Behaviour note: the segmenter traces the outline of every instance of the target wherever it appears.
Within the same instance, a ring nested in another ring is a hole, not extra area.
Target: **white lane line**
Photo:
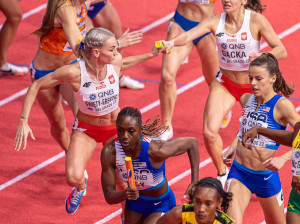
[[[33,15],[41,11],[47,7],[47,3],[44,4],[33,9],[23,14],[22,19],[23,20],[31,16],[32,15]],[[0,30],[2,28],[3,24],[1,24],[0,26]]]
[[[158,20],[147,26],[141,29],[144,32],[146,32],[158,26],[169,19],[172,14],[172,13],[168,15],[159,20]],[[296,24],[290,28],[289,28],[278,35],[280,39],[281,39],[295,32],[299,29],[300,29],[300,23],[298,23]],[[0,101],[0,106],[2,106],[9,102],[17,98],[10,99],[10,97]],[[265,41],[261,46],[261,50],[268,46],[268,45]],[[159,105],[159,100],[158,100],[152,103],[154,104],[149,107]],[[22,95],[18,95],[18,97],[19,97],[25,94],[27,89],[27,88],[19,92],[25,91]],[[186,91],[182,88],[179,88],[183,91]],[[147,111],[147,108],[144,109]],[[196,80],[193,81],[197,82]],[[160,21],[159,23],[157,22]]]
[[[0,191],[6,188],[28,176],[35,172],[52,163],[61,158],[65,155],[65,152],[61,152],[55,156],[34,167],[18,176],[5,183],[1,185],[0,186]]]
[[[15,183],[40,169],[52,163],[62,157],[61,154],[63,153],[64,156],[64,152],[63,152],[59,154],[42,163],[35,167],[16,177],[9,181],[1,185],[0,186],[0,191],[9,186]],[[143,31],[141,32],[146,32],[160,25],[168,20],[172,17],[173,13],[171,13],[166,16],[141,29]],[[185,86],[177,90],[178,95],[182,93],[200,83],[204,81],[204,77],[203,76],[189,83]],[[26,93],[28,88],[26,88],[11,96],[5,99],[0,101],[0,106],[2,106],[9,102],[10,102]],[[300,27],[300,23],[297,24],[278,35],[280,39],[293,33],[297,31]],[[46,3],[24,14],[22,19],[24,19],[46,8]],[[160,104],[160,100],[155,101],[149,105],[141,109],[142,114],[143,113],[152,109]],[[263,43],[261,46],[261,49],[267,47],[267,43]],[[2,26],[3,25],[0,25],[0,30]],[[106,217],[106,218],[111,216],[112,215],[111,213],[111,215]],[[114,213],[113,214],[117,213],[118,213],[118,211]],[[209,163],[212,161],[208,162]]]
[[[295,32],[299,29],[300,29],[300,22],[296,24],[286,30],[279,34],[278,35],[279,39],[282,39],[287,36]],[[261,50],[269,45],[265,42],[261,44]]]
[[[26,94],[28,89],[29,88],[26,88],[14,94],[9,97],[5,98],[5,99],[0,101],[0,107],[20,97]]]
[[[120,215],[122,210],[120,209],[115,212],[111,214],[103,219],[95,223],[96,224],[102,224],[107,222],[119,215]],[[177,176],[169,181],[169,186],[177,182],[191,173],[191,171],[190,170],[186,170],[186,171]],[[209,158],[204,161],[200,163],[199,168],[201,168],[207,165],[212,162],[211,158]],[[300,106],[296,108],[296,111],[299,112],[300,110]],[[227,148],[222,151],[225,152],[228,148],[227,146]],[[285,213],[287,209],[285,207]],[[266,222],[263,222],[259,224],[262,224]]]
[[[61,153],[44,162],[31,169],[20,175],[5,183],[1,185],[0,186],[0,191],[9,186],[17,182],[31,174],[44,167],[47,165],[48,165],[61,158]],[[204,77],[200,77],[184,86],[185,87],[182,87],[177,90],[177,94],[179,95],[187,90],[204,81]],[[140,110],[143,113],[150,110],[159,105],[159,100],[157,100],[145,107]],[[15,93],[14,97],[16,95]],[[65,153],[63,152],[62,152],[63,154]],[[26,90],[21,90],[24,91]],[[0,104],[1,106],[1,101]]]

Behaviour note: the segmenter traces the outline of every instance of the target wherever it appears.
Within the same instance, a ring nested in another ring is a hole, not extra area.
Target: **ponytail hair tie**
[[[82,48],[84,44],[84,37],[82,40],[78,39],[77,44],[79,44],[79,50],[82,49]]]

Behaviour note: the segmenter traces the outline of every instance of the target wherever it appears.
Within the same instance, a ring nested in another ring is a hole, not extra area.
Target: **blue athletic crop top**
[[[253,127],[256,126],[272,129],[281,130],[285,130],[288,128],[280,124],[275,120],[273,114],[274,108],[277,102],[282,96],[277,94],[267,102],[263,104],[258,108],[257,112],[255,112],[257,105],[255,101],[256,97],[252,94],[251,96],[244,107],[243,106],[243,111],[241,116],[239,119],[239,127],[238,138],[241,142],[242,138],[242,135],[247,131]],[[257,135],[252,144],[252,146],[265,148],[270,149],[277,150],[280,144],[262,135]]]
[[[137,187],[138,190],[147,190],[147,191],[151,190],[156,189],[163,185],[166,179],[165,176],[165,161],[159,169],[155,169],[150,162],[148,154],[148,150],[151,139],[146,137],[143,137],[142,149],[137,159],[133,160],[133,165],[135,181],[139,183]],[[126,182],[128,181],[127,172],[126,170],[125,159],[127,157],[119,141],[115,141],[116,155],[116,165],[118,172],[118,177],[122,180]]]

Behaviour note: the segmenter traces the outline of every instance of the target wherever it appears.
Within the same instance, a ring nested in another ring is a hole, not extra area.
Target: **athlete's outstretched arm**
[[[260,14],[255,14],[254,19],[253,17],[254,22],[252,23],[258,24],[258,31],[259,33],[264,39],[272,49],[268,52],[274,55],[278,60],[283,59],[287,57],[287,52],[284,46],[279,38],[275,32],[272,26],[264,16]]]
[[[144,54],[127,57],[122,59],[123,63],[120,71],[125,70],[139,64],[159,55],[164,49],[159,49],[154,46],[156,45],[153,45],[151,52]]]
[[[28,125],[28,120],[30,111],[39,91],[44,89],[48,89],[56,86],[64,82],[71,82],[71,80],[77,77],[80,78],[80,70],[74,69],[75,65],[66,65],[43,77],[33,82],[29,88],[25,97],[19,123],[17,130],[15,139],[14,143],[15,147],[15,150],[19,151],[23,142],[24,142],[23,149],[25,149],[27,144],[27,139],[29,133],[34,140],[34,137],[30,128]]]
[[[191,169],[191,184],[189,185],[186,193],[191,189],[193,185],[197,183],[199,180],[199,151],[197,139],[192,137],[180,137],[182,138],[178,138],[168,141],[151,141],[152,146],[151,147],[151,151],[149,152],[149,156],[153,160],[157,162],[165,161],[167,158],[175,156],[181,155],[187,152],[190,161]]]
[[[156,224],[180,224],[182,221],[182,205],[180,205],[173,208],[173,209],[167,212],[163,215],[157,220]]]
[[[197,26],[190,30],[182,33],[171,40],[169,41],[162,41],[163,43],[167,48],[167,50],[169,50],[175,46],[183,46],[190,42],[191,41],[209,32],[214,32],[214,27],[217,22],[218,22],[218,17],[216,16],[212,16],[214,17],[208,17],[206,18],[202,21]]]
[[[107,145],[102,149],[101,156],[101,164],[102,168],[101,177],[101,182],[104,195],[105,199],[108,204],[117,204],[127,199],[130,200],[135,200],[138,198],[139,194],[138,189],[128,188],[122,191],[117,191],[116,188],[116,159],[114,141],[113,141]]]

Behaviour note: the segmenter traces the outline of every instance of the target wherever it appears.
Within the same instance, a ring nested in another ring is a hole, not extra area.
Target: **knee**
[[[67,167],[66,170],[66,180],[69,185],[74,186],[75,186],[81,183],[82,179],[83,179],[84,173],[73,167]]]
[[[63,133],[66,129],[66,123],[64,119],[55,119],[50,121],[51,128],[51,132],[52,134],[56,134]]]
[[[170,72],[162,71],[161,82],[162,85],[165,86],[171,86],[175,84],[176,86],[175,77],[177,75]]]
[[[20,23],[22,19],[22,11],[16,11],[15,13],[7,17],[7,21],[11,24],[15,25],[13,26],[18,26]]]
[[[216,130],[211,129],[207,127],[204,127],[203,130],[203,136],[205,141],[209,143],[213,143],[217,141],[218,135],[218,131]]]

